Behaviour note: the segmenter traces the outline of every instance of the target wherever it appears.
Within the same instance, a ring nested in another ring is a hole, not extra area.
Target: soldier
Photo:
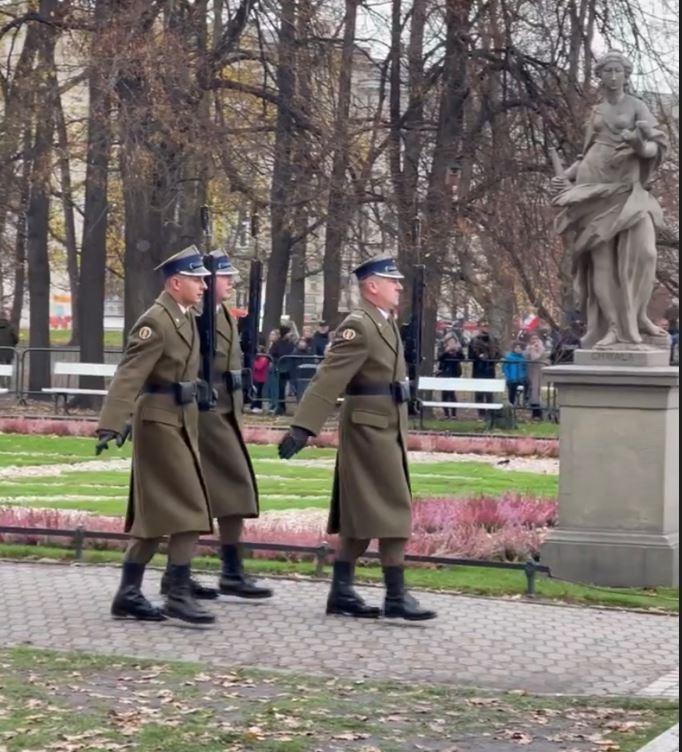
[[[216,354],[213,364],[213,380],[217,393],[217,404],[214,410],[201,412],[199,418],[199,443],[201,459],[207,482],[212,512],[217,518],[221,544],[222,571],[219,580],[219,593],[250,599],[262,599],[272,597],[271,589],[259,585],[244,573],[239,543],[242,535],[244,518],[255,518],[259,516],[258,493],[255,475],[241,429],[243,400],[242,381],[242,354],[236,319],[232,316],[225,301],[232,289],[234,277],[239,274],[225,252],[218,250],[211,254],[216,260],[216,299],[219,303],[216,319]],[[212,599],[218,597],[218,591],[193,581],[193,591],[196,598]]]
[[[133,416],[133,465],[125,530],[132,536],[125,556],[121,583],[111,608],[113,617],[160,621],[168,616],[199,624],[213,623],[216,618],[196,602],[190,588],[190,564],[200,532],[212,532],[212,519],[206,483],[200,465],[198,439],[197,375],[200,357],[199,337],[192,307],[201,301],[206,286],[204,279],[208,274],[198,249],[193,246],[171,257],[158,267],[165,276],[165,290],[132,328],[123,358],[110,387],[99,421],[97,455],[113,441],[121,447],[130,431],[128,420]],[[164,536],[169,536],[168,555],[169,562],[167,595],[163,610],[153,607],[140,591],[144,572]]]
[[[338,395],[346,390],[340,417],[339,443],[328,532],[341,534],[341,547],[334,565],[333,580],[326,613],[363,618],[379,618],[381,610],[366,604],[353,588],[355,562],[366,551],[371,539],[378,538],[386,588],[386,595],[383,612],[386,617],[418,621],[435,618],[436,613],[421,608],[416,600],[404,590],[404,548],[411,533],[411,492],[407,461],[406,440],[409,392],[404,352],[394,314],[398,306],[403,278],[393,259],[382,255],[363,264],[355,270],[362,298],[359,308],[351,313],[340,326],[325,359],[310,384],[292,420],[292,426],[279,447],[280,458],[288,459],[305,447],[310,436],[317,435],[336,404]]]

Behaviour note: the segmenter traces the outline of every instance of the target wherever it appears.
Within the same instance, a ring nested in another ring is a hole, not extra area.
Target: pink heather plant
[[[549,527],[555,523],[557,502],[509,494],[498,499],[485,497],[466,499],[434,499],[417,502],[414,506],[413,535],[408,546],[408,553],[459,558],[519,561],[537,553]],[[246,522],[245,540],[255,543],[273,543],[317,547],[326,541],[333,549],[337,544],[335,537],[326,535],[325,514],[292,513],[285,515],[265,515],[257,520],[250,520]],[[122,532],[123,519],[90,515],[78,511],[0,507],[0,526],[75,529],[79,524],[89,530]],[[63,544],[65,540],[35,535],[13,536],[0,534],[0,541],[34,544]],[[105,549],[123,549],[125,541],[86,541],[89,547]],[[257,552],[258,557],[298,559],[296,554],[287,555],[275,552]],[[199,547],[203,553],[213,550],[205,545]]]
[[[0,419],[0,433],[13,433],[27,435],[44,435],[90,437],[95,437],[96,421],[88,420],[63,420],[41,419],[27,419],[22,417]]]

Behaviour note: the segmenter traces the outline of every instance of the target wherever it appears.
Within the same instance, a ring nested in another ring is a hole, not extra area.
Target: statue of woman
[[[643,343],[643,335],[656,337],[666,334],[648,318],[647,310],[654,288],[657,257],[656,228],[664,222],[661,207],[648,189],[653,173],[663,159],[666,147],[665,137],[644,102],[628,93],[628,81],[633,69],[631,62],[620,52],[610,51],[598,63],[595,70],[603,88],[603,100],[593,109],[588,123],[584,151],[577,162],[553,180],[553,187],[560,191],[553,202],[562,209],[557,219],[557,230],[565,239],[573,255],[574,286],[587,326],[586,334],[581,343],[584,348],[609,348],[620,344],[635,345]]]

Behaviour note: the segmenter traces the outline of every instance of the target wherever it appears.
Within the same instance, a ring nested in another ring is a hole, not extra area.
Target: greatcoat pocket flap
[[[351,421],[356,424],[365,425],[382,429],[388,428],[389,424],[389,419],[387,415],[361,410],[354,410],[351,414]]]
[[[146,406],[141,409],[140,418],[144,421],[160,423],[178,427],[182,426],[182,418],[177,412],[156,407]]]

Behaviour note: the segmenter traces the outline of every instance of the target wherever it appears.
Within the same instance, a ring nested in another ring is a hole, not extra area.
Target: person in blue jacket
[[[507,384],[509,400],[510,404],[515,407],[518,399],[519,387],[525,388],[527,380],[527,365],[523,350],[523,345],[519,342],[515,342],[511,350],[505,354],[502,365],[503,371]]]

